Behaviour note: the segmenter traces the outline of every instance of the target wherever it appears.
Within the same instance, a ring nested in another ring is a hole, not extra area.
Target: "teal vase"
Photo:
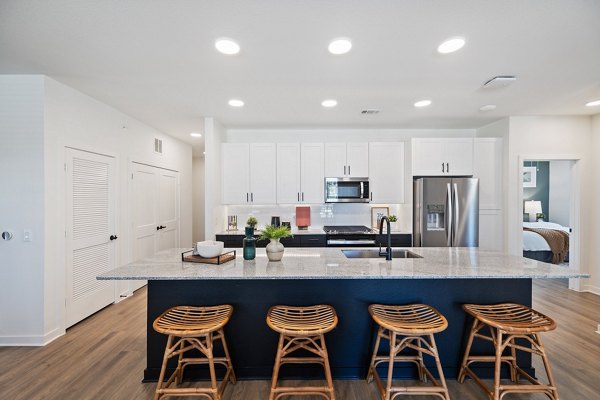
[[[256,240],[253,235],[254,233],[254,227],[245,227],[245,237],[243,240],[243,258],[246,260],[254,260],[256,256]]]

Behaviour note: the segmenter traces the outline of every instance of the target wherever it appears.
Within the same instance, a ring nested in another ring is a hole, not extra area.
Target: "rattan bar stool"
[[[495,305],[481,305],[467,304],[463,305],[464,310],[474,318],[458,379],[462,383],[467,375],[474,379],[477,384],[487,393],[490,399],[499,400],[509,393],[541,393],[553,400],[560,400],[546,353],[540,337],[538,333],[554,330],[557,324],[550,318],[528,307],[518,304],[506,303]],[[518,366],[516,354],[517,350],[539,355],[542,359],[548,379],[549,384],[544,384],[530,375]],[[489,388],[470,368],[470,364],[479,362],[495,362],[493,388]],[[490,342],[495,346],[495,356],[470,355],[474,338],[482,339]],[[510,367],[510,377],[513,384],[502,384],[500,380],[501,368],[501,363],[507,363]],[[516,339],[526,340],[532,347],[528,347],[516,343]],[[526,378],[531,384],[519,384],[520,375]],[[489,328],[489,336],[481,332],[485,328]],[[504,354],[506,348],[510,350],[509,354]]]
[[[298,395],[317,395],[330,400],[335,400],[335,396],[328,354],[324,338],[324,334],[334,329],[339,321],[334,308],[328,305],[319,305],[304,307],[285,306],[279,305],[269,308],[266,320],[269,327],[280,334],[273,374],[269,400],[276,400],[283,396]],[[287,363],[301,364],[306,363],[318,363],[324,367],[327,386],[281,387],[277,385],[280,367]],[[315,357],[294,357],[289,354],[301,349],[314,353]]]
[[[371,304],[369,308],[369,312],[373,319],[379,326],[377,337],[367,376],[367,382],[370,383],[374,377],[381,397],[385,400],[391,400],[402,395],[423,395],[434,396],[446,400],[450,399],[437,348],[434,335],[446,329],[448,324],[444,316],[432,307],[422,304],[400,305],[389,305]],[[432,384],[427,386],[392,386],[394,362],[408,362],[416,364],[418,375],[421,381],[426,382],[428,377]],[[439,376],[439,380],[435,378],[425,365],[422,354],[426,354],[434,358]],[[380,363],[388,363],[388,374],[385,387],[376,369]],[[388,355],[377,355],[382,338],[390,341],[390,350]],[[399,354],[406,349],[416,350],[416,354]]]
[[[231,317],[233,309],[232,305],[219,305],[207,307],[179,306],[171,308],[155,319],[153,326],[154,330],[168,336],[160,374],[154,400],[158,400],[170,396],[202,396],[214,400],[220,400],[228,381],[235,383],[235,376],[223,329]],[[169,387],[175,380],[177,384],[181,383],[185,367],[192,364],[205,364],[209,366],[211,382],[210,388],[183,388]],[[168,360],[174,357],[178,357],[178,363],[174,372],[165,383],[164,381]],[[217,386],[215,364],[220,364],[226,366],[226,372],[221,384]],[[225,355],[224,357],[214,357],[213,350],[213,344],[215,340],[221,340]],[[184,353],[194,349],[199,351],[206,357],[190,358],[184,357]]]

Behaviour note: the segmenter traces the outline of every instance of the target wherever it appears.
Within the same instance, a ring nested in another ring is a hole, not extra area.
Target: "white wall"
[[[508,184],[507,193],[507,220],[508,250],[510,254],[518,255],[522,254],[522,237],[520,233],[522,228],[522,188],[521,177],[523,160],[571,159],[579,161],[573,166],[580,180],[572,182],[574,190],[580,189],[579,213],[571,218],[572,227],[578,225],[579,229],[572,232],[572,242],[573,255],[578,253],[580,257],[570,256],[570,266],[583,272],[600,273],[597,264],[592,264],[592,256],[595,251],[592,247],[590,238],[593,231],[599,229],[586,217],[591,214],[595,207],[592,201],[592,192],[591,188],[594,184],[591,122],[588,116],[574,117],[549,117],[510,117],[509,128]],[[583,280],[581,289],[586,290],[587,281]]]
[[[570,226],[570,209],[571,181],[571,171],[572,161],[550,161],[549,166],[549,221],[557,223],[566,226]]]
[[[8,296],[9,308],[4,301],[0,316],[15,309],[22,317],[0,323],[0,329],[11,329],[7,334],[0,333],[0,344],[45,344],[64,333],[65,289],[65,177],[63,166],[65,161],[65,146],[112,156],[117,160],[118,192],[117,221],[118,233],[117,266],[130,262],[132,253],[131,248],[129,200],[130,166],[133,161],[180,171],[180,237],[182,246],[190,246],[192,233],[191,218],[192,156],[190,146],[158,131],[90,97],[51,79],[42,76],[12,77],[0,76],[2,87],[0,101],[15,105],[0,108],[9,111],[11,117],[5,121],[12,123],[10,131],[2,130],[5,137],[1,152],[7,151],[12,155],[1,160],[20,160],[11,162],[18,171],[17,183],[6,182],[13,204],[6,208],[17,222],[9,221],[22,236],[22,228],[32,228],[34,241],[25,245],[20,258],[16,253],[10,260],[11,272],[2,282],[8,282],[0,296]],[[163,155],[155,154],[153,149],[155,137],[163,140]],[[129,284],[119,281],[117,294],[128,292]],[[31,218],[38,217],[41,222],[34,224]],[[22,194],[12,189],[23,186]],[[38,250],[41,254],[39,263],[35,261]],[[38,178],[31,173],[37,168]],[[12,241],[13,246],[17,247],[19,241]],[[24,278],[27,286],[21,287]]]
[[[193,228],[192,233],[192,242],[196,242],[205,240],[205,234],[204,230],[205,226],[205,195],[205,165],[203,157],[194,157],[192,164],[192,211]]]
[[[215,234],[221,231],[226,224],[225,208],[222,204],[222,181],[221,158],[221,144],[224,140],[225,136],[225,129],[214,118],[208,117],[205,121],[204,133],[205,133],[205,232],[205,239],[211,240],[215,240]]]
[[[598,174],[600,171],[600,140],[600,114],[596,114],[592,119],[592,138],[591,151],[594,156],[592,159],[592,165],[593,175],[590,183],[592,186],[591,193],[592,197],[591,202],[592,207],[586,216],[593,228],[590,239],[590,254],[589,258],[591,267],[590,272],[592,276],[588,283],[587,289],[597,294],[600,294],[600,252],[597,250],[600,249],[600,209],[597,204],[600,204],[600,181]]]
[[[43,315],[44,221],[44,199],[43,84],[43,76],[20,76],[0,75],[0,231],[12,231],[15,237],[9,241],[0,240],[0,280],[2,288],[0,292],[0,344],[12,345],[25,344],[37,344],[43,332]],[[33,242],[23,242],[23,229],[31,229],[33,233]]]

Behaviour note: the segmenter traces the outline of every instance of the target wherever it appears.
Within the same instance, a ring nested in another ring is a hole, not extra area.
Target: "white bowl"
[[[218,241],[205,241],[201,242],[197,242],[195,246],[194,253],[199,255],[205,258],[210,258],[215,257],[222,254],[224,246],[224,242]]]

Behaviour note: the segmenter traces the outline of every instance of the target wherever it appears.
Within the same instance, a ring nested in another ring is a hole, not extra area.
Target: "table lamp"
[[[530,201],[525,201],[524,204],[524,212],[528,214],[529,214],[529,221],[532,222],[536,222],[537,218],[537,214],[542,213],[542,206],[541,201],[538,201],[532,200]]]

